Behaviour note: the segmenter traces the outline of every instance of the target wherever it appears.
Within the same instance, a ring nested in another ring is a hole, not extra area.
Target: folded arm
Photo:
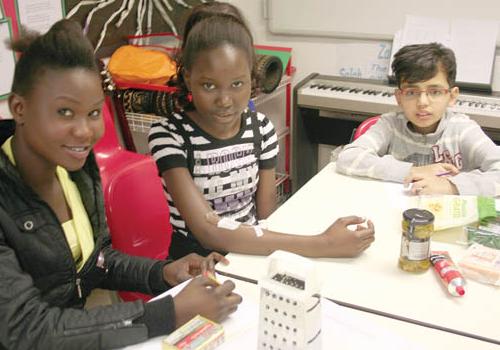
[[[336,168],[338,172],[349,175],[363,176],[388,181],[399,182],[403,182],[412,167],[411,163],[398,160],[393,156],[388,153],[390,143],[393,137],[393,126],[390,122],[388,117],[382,116],[366,133],[350,144],[346,145],[340,154],[336,163]]]
[[[464,165],[468,166],[455,176],[450,177],[450,181],[457,187],[459,194],[466,195],[475,195],[500,196],[500,146],[495,145],[491,139],[478,127],[468,130],[461,138],[461,151]]]

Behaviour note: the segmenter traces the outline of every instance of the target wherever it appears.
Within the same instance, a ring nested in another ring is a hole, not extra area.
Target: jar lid
[[[403,217],[404,219],[409,221],[414,225],[424,225],[432,223],[434,220],[434,215],[430,211],[423,209],[412,208],[412,209],[405,210],[403,213]]]

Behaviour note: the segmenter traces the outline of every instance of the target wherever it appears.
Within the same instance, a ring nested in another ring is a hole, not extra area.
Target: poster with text
[[[12,40],[12,30],[11,23],[9,18],[0,19],[0,67],[2,74],[2,79],[0,79],[0,99],[6,99],[10,93],[12,81],[14,73],[15,67],[15,56],[14,52],[9,49],[5,43]]]
[[[41,33],[47,32],[53,24],[64,17],[65,13],[65,8],[64,1],[60,0],[17,0],[17,9],[18,23],[22,26],[34,31]]]

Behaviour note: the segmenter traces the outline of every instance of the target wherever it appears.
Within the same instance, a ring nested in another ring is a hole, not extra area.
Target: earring
[[[189,91],[187,95],[187,98],[188,102],[192,103],[193,98],[192,95],[191,91]]]

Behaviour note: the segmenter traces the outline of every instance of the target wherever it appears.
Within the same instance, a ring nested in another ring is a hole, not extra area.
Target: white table
[[[360,349],[383,350],[402,350],[433,349],[440,350],[450,348],[457,350],[491,350],[499,348],[493,344],[446,332],[430,329],[412,324],[352,309],[339,306],[327,300],[322,300],[322,349],[331,349],[354,350]],[[235,313],[222,323],[225,331],[225,341],[216,349],[221,350],[235,350],[257,349],[259,287],[255,284],[234,280],[237,292],[243,296],[243,302]],[[161,342],[164,337],[157,337],[136,345],[127,347],[126,350],[138,350],[161,349]]]
[[[369,249],[354,259],[316,259],[318,270],[324,283],[323,296],[364,309],[419,323],[479,338],[486,338],[500,344],[500,288],[468,280],[466,296],[459,298],[448,295],[432,269],[420,274],[407,273],[397,267],[401,238],[401,215],[405,198],[401,184],[394,184],[371,180],[344,176],[335,172],[335,165],[331,163],[315,176],[268,219],[269,229],[294,234],[313,234],[323,232],[337,217],[355,214],[365,216],[375,222],[376,240]],[[216,266],[219,271],[255,280],[265,275],[265,257],[230,253],[227,257],[231,263],[227,266]],[[455,262],[461,258],[466,248],[461,245],[432,241],[431,250],[448,250]],[[426,332],[433,332],[429,327]]]

